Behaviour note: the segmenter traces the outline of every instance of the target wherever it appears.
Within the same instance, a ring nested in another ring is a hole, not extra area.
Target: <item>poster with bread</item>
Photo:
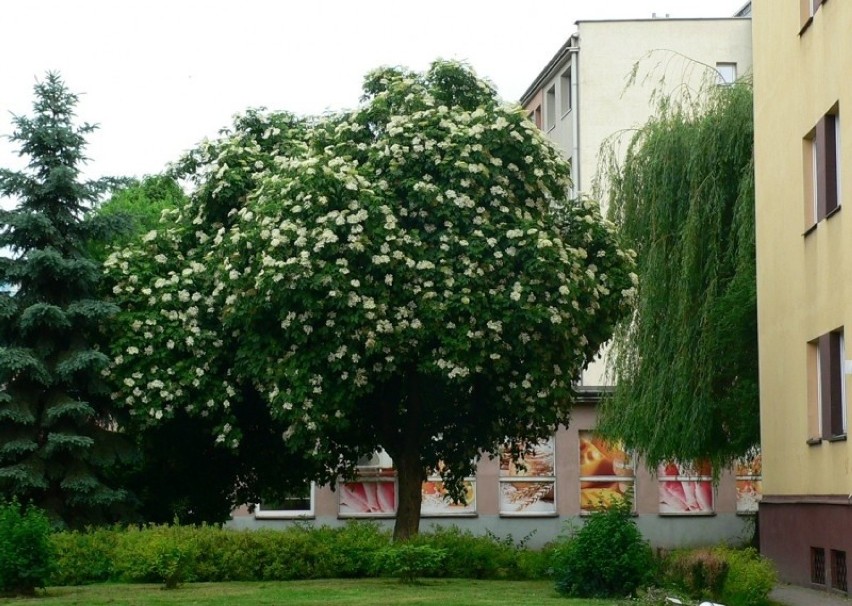
[[[465,503],[454,503],[447,492],[443,482],[439,479],[430,479],[422,483],[421,496],[421,516],[438,516],[471,515],[476,513],[476,496],[475,481],[467,479],[464,483],[464,491]]]
[[[507,449],[500,449],[500,515],[554,515],[556,511],[555,490],[555,464],[554,441],[549,439],[538,443],[528,450],[521,444],[522,450],[526,451],[520,459],[515,461]]]
[[[684,463],[672,461],[660,465],[658,469],[659,504],[659,513],[671,515],[708,515],[714,513],[714,491],[711,465],[706,462]]]
[[[760,450],[755,448],[744,457],[737,460],[735,464],[736,482],[736,508],[738,514],[757,514],[758,505],[762,497],[762,460]]]
[[[585,514],[605,508],[614,502],[623,500],[632,489],[635,477],[633,461],[621,444],[608,442],[590,431],[579,431],[580,494],[581,513]]]

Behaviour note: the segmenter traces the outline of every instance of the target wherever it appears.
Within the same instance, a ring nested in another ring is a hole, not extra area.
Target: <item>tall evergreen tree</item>
[[[95,298],[100,273],[98,264],[84,250],[95,226],[86,220],[86,212],[109,187],[112,180],[83,181],[81,176],[86,138],[97,126],[76,123],[74,111],[79,98],[68,90],[59,75],[51,73],[34,87],[33,117],[15,116],[11,141],[19,145],[19,155],[30,160],[23,171],[0,169],[0,195],[16,204],[13,210],[0,210],[0,282],[8,287],[0,295],[0,495],[34,502],[71,527],[97,521],[107,509],[125,500],[125,491],[111,488],[105,480],[121,451],[116,419],[100,373],[110,360],[96,348],[98,327],[118,309],[112,304]]]

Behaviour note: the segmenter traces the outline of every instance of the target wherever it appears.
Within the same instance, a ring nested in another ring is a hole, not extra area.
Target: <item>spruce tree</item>
[[[111,184],[111,179],[84,181],[81,176],[86,138],[97,126],[76,123],[74,111],[79,98],[68,90],[59,75],[51,73],[34,87],[33,116],[13,116],[14,133],[8,138],[19,147],[18,155],[29,160],[23,171],[0,169],[0,196],[11,210],[0,211],[0,281],[5,287],[0,295],[0,497],[33,502],[70,527],[100,520],[104,512],[125,500],[125,491],[110,487],[106,479],[112,470],[121,442],[117,421],[100,373],[110,360],[97,347],[97,337],[101,324],[118,310],[113,304],[95,298],[100,269],[86,251],[85,242],[94,235],[86,213]]]

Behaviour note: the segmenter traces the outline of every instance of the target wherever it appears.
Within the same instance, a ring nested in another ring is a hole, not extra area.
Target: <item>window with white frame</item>
[[[545,95],[545,132],[555,127],[556,123],[556,89],[555,85],[548,89]]]
[[[556,487],[555,466],[555,448],[554,441],[551,437],[528,448],[524,445],[518,445],[523,454],[516,462],[513,458],[511,446],[507,444],[500,450],[499,495],[499,506],[500,516],[531,516],[556,515],[555,491]]]
[[[737,78],[737,64],[732,62],[716,62],[717,84],[721,86],[727,86],[733,84]]]
[[[715,510],[714,492],[712,470],[709,463],[683,463],[672,461],[658,466],[659,513],[663,515],[712,515]]]
[[[356,477],[352,480],[340,482],[338,487],[339,499],[339,516],[344,517],[392,517],[396,514],[397,502],[397,488],[396,475],[391,457],[382,450],[359,461]]]
[[[475,477],[471,476],[465,478],[462,485],[463,501],[454,502],[448,493],[440,473],[443,465],[439,464],[437,469],[432,470],[426,481],[422,483],[421,494],[421,516],[430,517],[457,516],[471,516],[476,514],[476,484]]]
[[[830,440],[845,439],[848,427],[848,418],[844,380],[845,352],[844,333],[842,328],[825,334],[809,343],[809,364],[816,364],[808,372],[810,388],[809,392],[810,426],[811,438]]]
[[[620,443],[611,443],[596,435],[591,431],[579,431],[580,500],[581,514],[588,514],[629,498],[634,489],[635,475],[633,460]]]
[[[560,111],[563,116],[569,112],[572,108],[571,87],[572,89],[572,77],[571,70],[569,67],[560,77]]]
[[[315,513],[314,503],[315,495],[315,483],[310,483],[302,490],[295,490],[284,493],[273,500],[264,500],[255,505],[254,512],[256,518],[300,518],[313,517]]]

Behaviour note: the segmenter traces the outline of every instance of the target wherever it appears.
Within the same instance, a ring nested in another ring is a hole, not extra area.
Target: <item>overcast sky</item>
[[[30,114],[33,83],[48,70],[59,71],[72,91],[82,93],[78,111],[79,118],[101,125],[89,140],[89,176],[137,176],[158,172],[205,136],[212,136],[238,112],[257,105],[306,115],[353,107],[358,103],[364,73],[380,65],[401,65],[422,71],[435,58],[463,59],[495,84],[504,100],[516,101],[582,19],[650,18],[654,14],[676,18],[732,16],[745,0],[462,0],[317,0],[301,2],[278,0],[1,0],[0,5],[0,136],[12,131],[11,114]],[[0,139],[0,167],[19,168],[11,143]]]

